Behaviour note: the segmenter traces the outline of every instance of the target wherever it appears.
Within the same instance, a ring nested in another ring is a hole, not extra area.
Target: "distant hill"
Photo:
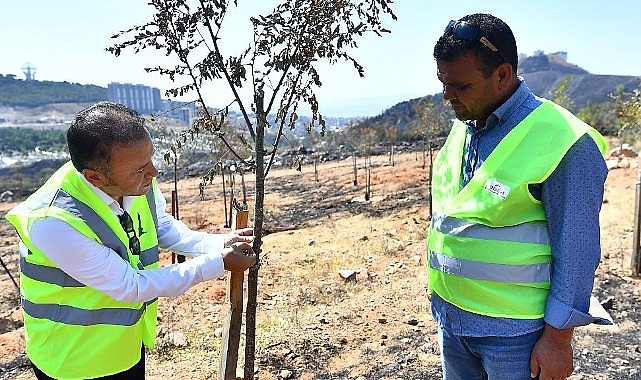
[[[614,92],[617,86],[622,86],[627,92],[641,87],[641,76],[594,75],[576,65],[567,62],[565,53],[544,54],[540,53],[532,56],[520,58],[518,74],[524,78],[528,86],[536,95],[546,98],[552,97],[551,92],[558,87],[559,83],[567,77],[571,77],[567,90],[575,106],[574,113],[589,103],[595,104],[612,101],[607,95]],[[402,102],[395,105],[386,110],[380,115],[366,119],[362,122],[371,126],[382,125],[396,125],[399,129],[404,130],[410,127],[412,121],[417,118],[414,108],[421,99],[430,98],[437,100],[442,99],[442,94],[435,94]]]
[[[613,92],[618,86],[622,86],[626,92],[641,87],[641,76],[599,75],[591,74],[585,70],[573,64],[568,63],[563,53],[541,54],[527,57],[519,62],[519,68],[518,73],[523,77],[530,88],[534,93],[542,97],[550,97],[550,92],[557,88],[560,82],[567,76],[571,77],[567,90],[575,105],[575,111],[590,103],[594,104],[609,101],[608,95]]]
[[[0,105],[12,107],[27,107],[31,108],[53,103],[90,103],[102,100],[107,100],[107,89],[94,85],[83,85],[75,83],[30,80],[28,81],[16,79],[14,74],[4,75],[0,74]]]
[[[440,107],[445,113],[450,113],[453,118],[454,114],[449,106],[443,100],[443,95],[439,93],[434,95],[428,95],[424,97],[407,100],[399,103],[382,112],[380,115],[364,119],[352,128],[357,131],[363,128],[376,128],[382,125],[391,125],[402,131],[409,129],[417,118],[416,107],[422,99],[435,103],[437,107]]]

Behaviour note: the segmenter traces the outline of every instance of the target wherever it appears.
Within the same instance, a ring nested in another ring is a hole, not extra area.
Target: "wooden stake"
[[[317,163],[317,159],[314,159],[314,170],[315,178],[315,182],[319,182],[318,176]]]
[[[229,280],[229,293],[230,309],[226,319],[226,327],[224,331],[220,358],[221,362],[219,380],[236,380],[236,374],[240,341],[240,334],[242,323],[243,301],[244,272],[230,272]],[[241,211],[234,207],[235,229],[240,229],[248,227],[248,216],[249,212],[246,208]]]
[[[634,222],[633,243],[631,261],[631,267],[635,276],[641,275],[641,171],[637,174],[636,188]]]
[[[355,187],[356,186],[358,185],[357,172],[357,168],[356,164],[357,164],[356,158],[356,154],[355,153],[352,155],[353,161],[353,165],[354,179],[353,183]]]
[[[171,191],[173,192],[171,194],[172,198],[171,209],[171,214],[175,219],[180,220],[179,212],[178,207],[178,197],[177,186],[176,189]],[[178,262],[178,263],[182,263],[186,261],[186,256],[172,252],[172,264]],[[177,262],[176,260],[177,257]]]
[[[175,219],[180,220],[178,205],[178,191],[177,184],[178,180],[177,175],[177,157],[174,157],[174,189],[171,194],[172,198],[171,209],[171,214]],[[185,262],[186,257],[183,255],[178,254],[178,255],[174,252],[172,252],[172,264],[176,262],[176,255],[178,263]]]

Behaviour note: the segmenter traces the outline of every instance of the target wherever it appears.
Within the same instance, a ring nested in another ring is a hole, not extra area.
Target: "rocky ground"
[[[264,379],[439,379],[441,374],[435,324],[431,316],[425,291],[424,240],[429,217],[427,198],[427,170],[422,167],[422,156],[412,153],[397,156],[393,167],[388,157],[374,157],[371,168],[371,198],[365,202],[365,172],[360,161],[356,187],[351,160],[321,165],[315,174],[313,166],[304,166],[302,172],[282,170],[271,172],[268,182],[267,218],[258,293],[256,378]],[[635,160],[630,161],[632,168],[615,168],[610,171],[601,217],[603,258],[595,279],[594,296],[610,314],[616,325],[611,327],[593,326],[577,328],[574,340],[575,371],[570,379],[641,379],[641,332],[641,280],[631,275],[630,260],[634,228],[635,188],[638,168]],[[225,278],[197,285],[181,297],[160,300],[157,347],[148,353],[147,372],[149,379],[208,379],[218,377],[220,343],[226,304],[227,284]],[[24,339],[18,291],[6,272],[0,269],[0,379],[33,379],[24,351]],[[209,231],[225,231],[225,220],[220,183],[207,187],[203,200],[198,197],[198,180],[181,180],[178,185],[181,218],[192,227]],[[0,223],[0,255],[12,276],[17,277],[17,239],[4,218]],[[4,215],[14,204],[0,202],[0,216]],[[173,184],[162,183],[166,197],[170,194]],[[163,264],[170,264],[172,255],[163,251]],[[248,178],[248,196],[251,205],[253,182]]]

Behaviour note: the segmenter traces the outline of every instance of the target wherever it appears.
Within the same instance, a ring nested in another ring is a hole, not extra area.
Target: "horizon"
[[[482,12],[494,14],[509,24],[515,35],[520,53],[531,55],[538,50],[548,53],[563,51],[568,52],[568,62],[581,67],[595,75],[641,76],[641,51],[637,49],[621,49],[622,46],[637,46],[641,38],[636,31],[636,15],[641,14],[641,2],[629,0],[617,2],[606,7],[591,2],[542,0],[534,4],[523,4],[518,7],[507,6],[509,2],[498,0],[487,0],[481,5],[472,0],[461,0],[454,4],[398,1],[391,5],[399,21],[385,18],[384,24],[393,32],[382,37],[366,36],[351,53],[365,68],[365,78],[359,78],[351,64],[340,62],[334,66],[324,65],[318,69],[324,85],[315,90],[324,114],[350,117],[376,116],[396,103],[440,92],[441,87],[430,50],[448,21],[469,13]],[[0,61],[0,73],[23,79],[22,67],[28,63],[36,68],[35,79],[43,81],[61,81],[105,87],[112,82],[139,84],[159,88],[163,93],[173,85],[168,79],[144,72],[144,68],[160,64],[170,65],[164,54],[136,54],[125,50],[119,58],[103,50],[111,45],[110,36],[121,30],[148,22],[154,9],[143,2],[113,0],[109,2],[90,3],[80,0],[66,0],[54,3],[44,0],[33,0],[29,2],[9,2],[0,16],[0,31],[13,37],[3,41],[3,55]],[[232,7],[223,26],[223,55],[233,54],[247,46],[247,32],[252,32],[248,16],[267,12],[276,1],[272,0],[258,4],[239,3],[238,9]],[[224,107],[230,99],[221,97],[229,92],[206,88],[206,102],[213,107]],[[600,24],[598,28],[590,21],[597,19]]]
[[[439,92],[417,96],[412,96],[406,97],[401,94],[396,102],[389,105],[376,114],[366,114],[367,111],[360,113],[358,110],[368,110],[372,104],[377,104],[380,100],[389,101],[390,98],[378,97],[363,97],[355,98],[348,104],[343,106],[349,109],[349,115],[330,113],[323,112],[323,108],[321,111],[325,118],[340,119],[359,119],[378,116],[401,103],[411,101],[426,96],[433,96],[441,94],[440,90]],[[641,78],[641,76],[635,75],[601,74],[594,74],[586,70],[582,67],[567,60],[567,52],[563,51],[547,52],[538,50],[531,54],[519,53],[519,70],[521,67],[521,63],[528,58],[544,55],[548,57],[561,54],[560,58],[570,67],[575,67],[585,71],[589,75]],[[31,81],[40,82],[67,83],[90,86],[95,86],[107,89],[107,86],[102,86],[98,84],[90,83],[83,84],[64,80],[59,81],[42,80],[35,78]],[[27,78],[19,78],[18,75],[10,74],[0,73],[0,77],[7,77],[11,76],[26,83]],[[161,89],[161,97],[163,101],[182,101],[174,99],[165,96],[164,92]],[[135,83],[111,82],[119,84],[140,85],[146,86],[145,84]],[[300,117],[311,117],[311,113],[299,112]],[[240,109],[232,106],[229,111],[240,113]],[[210,106],[214,108],[220,108],[215,106]],[[27,72],[23,74],[27,77]],[[154,88],[158,88],[151,86],[147,86]]]

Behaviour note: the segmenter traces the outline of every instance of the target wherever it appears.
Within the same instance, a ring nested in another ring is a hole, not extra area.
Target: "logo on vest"
[[[510,191],[510,187],[497,181],[493,177],[487,180],[484,186],[484,189],[493,194],[499,197],[504,200],[506,199]]]

